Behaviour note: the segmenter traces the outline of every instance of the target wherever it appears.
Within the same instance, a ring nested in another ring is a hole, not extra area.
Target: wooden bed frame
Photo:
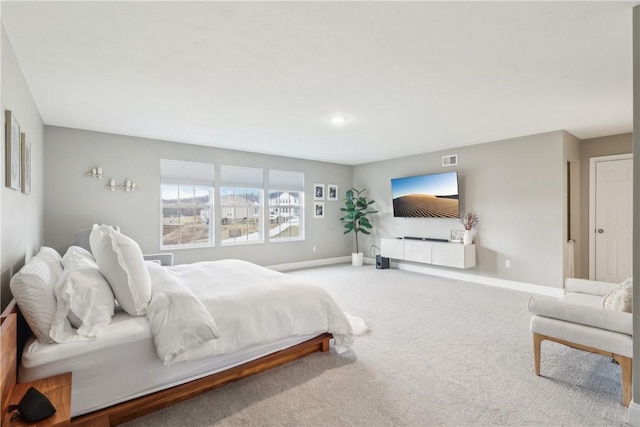
[[[150,394],[87,414],[76,417],[71,420],[71,425],[98,425],[106,419],[111,427],[182,401],[237,380],[256,374],[316,352],[328,352],[329,342],[332,337],[331,333],[324,333],[316,337],[302,343],[212,375]],[[8,403],[8,392],[16,384],[18,368],[24,343],[31,332],[20,314],[16,302],[12,300],[0,317],[0,386],[2,415],[6,414]]]

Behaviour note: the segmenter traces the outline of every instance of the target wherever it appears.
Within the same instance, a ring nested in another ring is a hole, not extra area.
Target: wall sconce
[[[101,166],[99,166],[92,168],[90,171],[85,174],[85,176],[100,179],[102,179],[103,175],[103,172]]]
[[[137,187],[135,182],[134,182],[129,179],[127,179],[123,185],[116,185],[115,179],[111,179],[109,183],[110,184],[105,187],[111,191],[115,191],[116,189],[123,190],[127,192],[131,192],[136,190]]]

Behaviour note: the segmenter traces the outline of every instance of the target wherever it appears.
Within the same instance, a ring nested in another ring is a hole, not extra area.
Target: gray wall
[[[577,277],[588,278],[589,274],[589,237],[590,233],[589,226],[589,173],[590,158],[594,157],[630,153],[632,152],[632,134],[624,134],[591,139],[585,139],[580,142],[580,180],[581,184],[580,193],[580,210],[582,214],[582,218],[580,226],[582,239],[579,246],[580,254],[579,263],[581,267],[580,273]]]
[[[214,163],[218,175],[221,164],[299,171],[305,173],[306,196],[305,201],[305,241],[255,244],[208,248],[172,250],[176,264],[224,258],[240,258],[262,265],[270,265],[350,255],[352,238],[343,235],[340,220],[341,201],[325,201],[325,219],[313,219],[313,205],[312,188],[314,183],[338,184],[341,198],[352,183],[352,167],[334,164],[207,147],[57,127],[45,126],[47,164],[45,172],[45,244],[62,251],[73,242],[75,231],[91,227],[93,223],[118,224],[123,233],[132,237],[138,242],[145,253],[160,252],[160,158]],[[127,178],[136,182],[138,189],[132,193],[105,190],[105,185],[112,177],[120,185]],[[102,166],[106,178],[101,180],[85,177],[85,173],[98,165]]]
[[[0,176],[3,181],[0,192],[1,196],[1,261],[2,267],[1,280],[0,304],[4,308],[10,300],[9,285],[10,278],[38,251],[43,241],[44,228],[43,209],[44,192],[43,183],[43,123],[24,78],[16,57],[4,28],[2,26],[1,39],[2,50],[1,55],[2,71],[1,75],[2,97],[2,123],[4,124],[4,109],[12,110],[21,127],[21,131],[26,133],[31,142],[32,180],[31,194],[27,195],[4,186],[5,168],[4,150],[0,150],[2,157],[0,164]],[[4,129],[1,140],[4,141]]]
[[[566,197],[565,181],[566,167],[563,161],[567,156],[565,152],[565,132],[560,131],[465,147],[444,151],[354,166],[354,186],[367,188],[371,197],[376,200],[380,213],[373,217],[376,232],[374,238],[377,245],[381,238],[407,235],[448,238],[452,229],[462,229],[461,225],[454,219],[393,218],[390,178],[458,170],[461,196],[461,210],[479,212],[480,220],[475,239],[477,246],[477,266],[463,272],[504,279],[561,288],[563,280],[563,254],[566,220],[563,216]],[[458,153],[459,166],[445,168],[441,167],[441,156]],[[506,259],[511,260],[511,269],[504,268]]]

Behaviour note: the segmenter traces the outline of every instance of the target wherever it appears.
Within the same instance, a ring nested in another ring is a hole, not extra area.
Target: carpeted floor
[[[526,306],[529,294],[393,269],[377,270],[372,266],[356,268],[344,264],[287,273],[315,282],[328,290],[345,310],[366,320],[372,328],[371,333],[356,338],[354,348],[345,354],[316,354],[232,384],[130,422],[126,426],[373,426],[544,426],[627,425],[627,411],[621,404],[620,368],[609,359],[546,342],[542,346],[542,377],[534,376],[531,337],[528,327],[529,317]]]

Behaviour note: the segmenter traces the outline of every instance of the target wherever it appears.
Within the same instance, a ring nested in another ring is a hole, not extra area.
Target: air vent
[[[454,155],[450,155],[444,156],[442,158],[442,167],[446,167],[458,165],[458,161],[457,154],[452,154]]]

